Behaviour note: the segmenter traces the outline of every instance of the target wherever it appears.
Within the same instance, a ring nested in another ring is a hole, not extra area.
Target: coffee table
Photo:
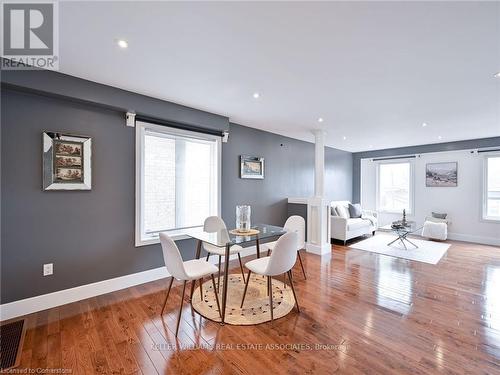
[[[388,247],[394,243],[394,242],[399,241],[403,244],[405,250],[409,250],[405,242],[411,244],[414,248],[418,248],[417,245],[407,238],[407,236],[418,231],[422,229],[422,226],[418,226],[416,222],[412,221],[407,221],[405,226],[394,227],[390,224],[383,226],[380,229],[388,231],[391,231],[399,237],[387,244]]]

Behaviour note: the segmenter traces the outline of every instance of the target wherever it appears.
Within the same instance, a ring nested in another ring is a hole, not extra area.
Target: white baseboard
[[[331,244],[317,245],[312,244],[310,243],[306,243],[306,251],[313,254],[323,256],[331,254],[332,249]]]
[[[490,237],[479,236],[466,234],[452,233],[448,233],[448,239],[467,242],[482,244],[496,246],[500,246],[500,238]]]
[[[0,305],[0,321],[6,320],[63,305],[104,294],[149,282],[171,276],[164,266],[158,268],[101,281],[76,287],[24,299]],[[242,257],[255,254],[256,250],[255,245],[242,250],[240,253]],[[214,264],[218,264],[218,256],[211,256],[209,261]],[[235,254],[230,256],[230,260],[237,259],[237,255]]]
[[[447,239],[452,240],[467,242],[487,245],[496,246],[500,246],[500,238],[480,236],[467,234],[455,233],[448,233]],[[391,232],[391,230],[385,229],[380,229],[379,227],[378,231]],[[414,233],[417,236],[426,239],[426,237],[422,237],[421,234]]]
[[[25,315],[85,299],[141,284],[170,276],[165,267],[160,267],[154,269],[105,280],[38,296],[28,298],[0,305],[0,319],[1,321]]]

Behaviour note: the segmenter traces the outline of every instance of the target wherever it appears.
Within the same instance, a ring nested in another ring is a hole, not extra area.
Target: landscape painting
[[[82,168],[81,157],[68,157],[56,155],[56,166],[59,167],[75,167]]]
[[[82,171],[81,169],[69,168],[57,168],[56,171],[56,180],[67,182],[82,182]]]
[[[426,165],[426,187],[456,187],[458,183],[458,162],[446,162],[444,163],[430,163]]]
[[[255,157],[240,155],[240,177],[243,179],[264,179],[264,158],[260,157]]]
[[[55,141],[55,152],[57,155],[61,155],[80,156],[82,153],[82,144],[80,143],[67,142]]]

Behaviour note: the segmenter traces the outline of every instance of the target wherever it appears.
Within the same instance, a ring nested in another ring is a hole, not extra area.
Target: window
[[[493,155],[485,157],[485,170],[483,201],[483,219],[490,220],[496,220],[500,221],[500,155]]]
[[[404,208],[408,214],[412,212],[412,197],[413,181],[412,164],[407,161],[401,162],[380,163],[378,167],[378,211],[395,212],[401,213]]]
[[[167,232],[175,238],[181,238],[185,230],[202,226],[206,216],[219,215],[220,163],[220,137],[170,128],[163,126],[137,122],[136,139],[136,246],[157,243],[159,232]]]

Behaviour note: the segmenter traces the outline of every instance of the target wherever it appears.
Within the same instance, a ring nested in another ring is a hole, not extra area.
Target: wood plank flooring
[[[327,259],[303,253],[308,279],[304,280],[298,264],[293,272],[301,310],[300,315],[294,310],[285,318],[252,327],[221,325],[201,318],[185,303],[178,340],[173,336],[180,300],[181,285],[175,281],[165,316],[159,316],[168,279],[161,280],[29,315],[27,331],[20,369],[63,369],[57,373],[94,374],[329,374],[335,373],[358,374],[500,374],[500,248],[451,241],[451,247],[437,266],[399,259],[334,245],[331,258]],[[233,272],[240,272],[236,263],[231,265]]]

